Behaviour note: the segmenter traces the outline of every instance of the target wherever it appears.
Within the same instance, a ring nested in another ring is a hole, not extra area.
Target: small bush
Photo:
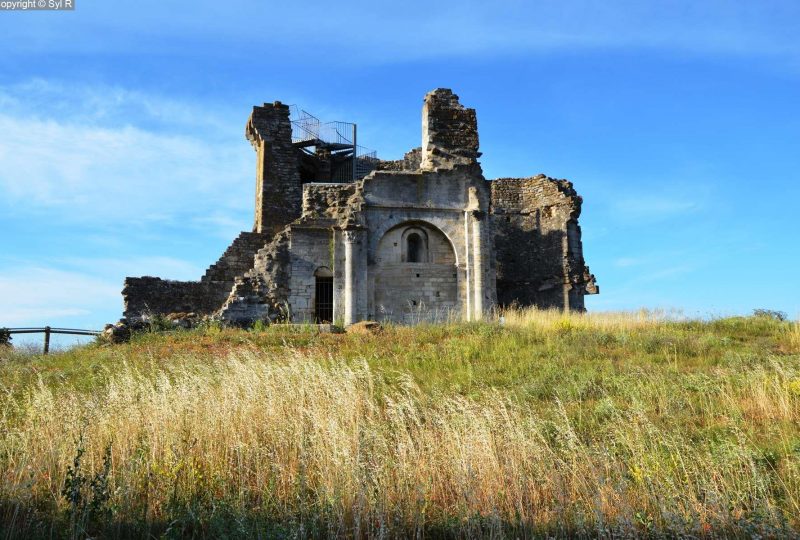
[[[776,310],[764,309],[753,309],[753,317],[758,317],[765,318],[777,321],[782,322],[787,320],[787,314],[784,312]]]
[[[268,325],[264,320],[258,319],[252,324],[251,329],[252,331],[257,332],[262,332],[266,330]]]
[[[0,328],[0,346],[7,346],[11,344],[11,335],[9,329],[5,328]]]
[[[92,474],[87,471],[83,461],[83,457],[86,449],[82,433],[77,442],[76,454],[71,465],[67,469],[61,495],[68,504],[68,518],[73,537],[82,537],[108,520],[111,515],[109,477],[111,470],[111,444],[106,445],[103,455],[101,468]]]

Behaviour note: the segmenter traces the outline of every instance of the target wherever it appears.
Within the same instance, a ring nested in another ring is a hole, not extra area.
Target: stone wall
[[[425,95],[422,116],[422,142],[420,164],[421,169],[451,168],[460,165],[474,165],[480,156],[476,114],[475,110],[461,105],[457,96],[449,89],[439,88]]]
[[[288,107],[277,101],[272,104],[265,104],[261,107],[255,106],[246,126],[245,135],[257,152],[256,183],[256,208],[253,232],[275,234],[301,215],[301,182],[298,161],[297,151],[292,144],[292,130]]]
[[[594,279],[584,261],[578,222],[582,201],[569,181],[549,178],[543,175],[533,177],[520,179],[502,178],[491,182],[492,203],[491,207],[495,236],[497,286],[498,302],[502,305],[517,304],[523,306],[535,305],[542,308],[585,310],[582,296],[599,292]]]
[[[135,320],[154,315],[165,315],[170,313],[191,312],[206,315],[213,313],[226,299],[231,288],[232,282],[198,281],[189,282],[166,280],[156,277],[144,276],[146,277],[126,277],[122,293],[124,304],[123,316],[131,320]]]
[[[236,277],[243,275],[253,267],[254,258],[259,249],[264,247],[270,238],[267,234],[248,232],[242,232],[225,251],[218,261],[209,267],[201,280],[205,282],[216,281],[226,281],[232,285]]]
[[[290,260],[289,250],[291,229],[287,227],[273,238],[271,242],[258,251],[254,259],[253,268],[242,277],[237,278],[233,288],[215,315],[219,319],[231,323],[245,325],[258,320],[279,320],[289,316],[288,305],[289,294]]]
[[[376,166],[376,170],[395,171],[415,171],[419,169],[421,164],[421,147],[417,147],[404,154],[404,158],[399,160],[379,160]]]
[[[338,183],[334,184],[328,183],[324,184],[303,184],[302,221],[317,220],[327,220],[338,221],[344,218],[347,212],[350,198],[355,194],[357,185],[353,183],[345,184]]]
[[[364,180],[363,189],[365,205],[366,225],[369,232],[370,295],[369,310],[370,317],[379,317],[376,290],[382,286],[378,281],[375,267],[379,241],[390,230],[400,225],[411,224],[424,224],[442,232],[453,247],[457,264],[456,275],[458,306],[464,316],[477,316],[476,309],[478,298],[483,312],[490,311],[496,302],[493,256],[493,237],[489,220],[484,219],[480,239],[481,251],[485,254],[477,264],[474,257],[475,245],[474,230],[476,217],[488,211],[490,203],[489,185],[475,167],[458,167],[432,171],[401,172],[379,171]],[[475,293],[479,286],[481,293]]]
[[[315,288],[316,282],[315,271],[323,267],[333,272],[335,268],[333,245],[333,234],[330,229],[308,228],[294,226],[291,233],[290,248],[289,304],[293,322],[313,322],[315,314]]]

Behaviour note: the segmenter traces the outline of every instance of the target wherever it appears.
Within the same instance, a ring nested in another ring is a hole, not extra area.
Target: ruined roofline
[[[570,180],[553,178],[541,173],[534,176],[517,178],[505,177],[488,180],[493,196],[492,212],[499,214],[505,213],[507,209],[502,206],[495,206],[495,192],[501,190],[510,190],[517,191],[520,197],[534,198],[538,192],[555,190],[561,198],[569,200],[573,207],[572,218],[576,219],[580,216],[583,199],[576,191],[573,184]]]

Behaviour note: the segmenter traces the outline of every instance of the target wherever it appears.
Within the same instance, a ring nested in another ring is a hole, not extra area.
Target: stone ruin
[[[125,319],[138,322],[153,315],[189,312],[235,324],[249,324],[258,320],[351,324],[364,320],[401,322],[481,319],[495,307],[512,305],[584,311],[584,295],[600,292],[583,258],[579,218],[582,200],[569,181],[540,176],[486,180],[480,167],[476,110],[463,107],[451,89],[437,89],[425,95],[422,113],[422,144],[397,161],[386,161],[361,154],[354,135],[337,127],[335,138],[323,137],[314,125],[290,117],[290,107],[279,102],[254,107],[244,133],[256,151],[256,201],[253,231],[242,232],[198,281],[182,282],[150,277],[126,278],[123,291]]]

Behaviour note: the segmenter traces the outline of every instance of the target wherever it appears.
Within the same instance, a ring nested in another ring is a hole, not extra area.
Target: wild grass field
[[[496,537],[791,537],[800,535],[800,324],[764,316],[724,318],[709,321],[671,320],[653,312],[587,315],[516,310],[490,322],[388,327],[377,333],[324,334],[308,329],[277,325],[256,331],[210,328],[166,334],[141,334],[125,345],[91,345],[48,356],[4,350],[0,354],[0,538],[71,538]]]

